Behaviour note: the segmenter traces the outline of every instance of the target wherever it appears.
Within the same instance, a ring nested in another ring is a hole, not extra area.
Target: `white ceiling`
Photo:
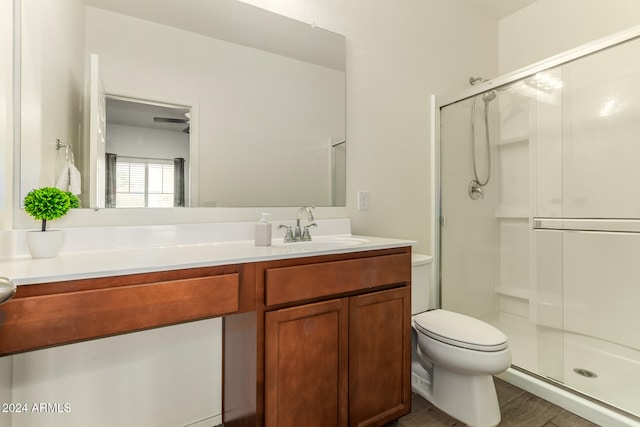
[[[499,19],[503,18],[535,2],[537,0],[466,0],[469,2],[474,4],[483,9],[487,10],[490,14]]]
[[[132,126],[165,130],[178,132],[182,132],[188,125],[187,123],[176,123],[158,122],[154,121],[154,117],[186,120],[185,113],[189,113],[189,109],[185,107],[173,107],[147,103],[141,101],[139,102],[107,97],[106,104],[106,118],[108,124],[114,124]]]

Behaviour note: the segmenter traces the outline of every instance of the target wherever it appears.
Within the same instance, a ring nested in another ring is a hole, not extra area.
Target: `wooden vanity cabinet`
[[[348,426],[380,426],[410,412],[410,305],[411,247],[396,248],[260,262],[52,282],[20,286],[12,299],[0,307],[0,356],[209,318],[223,317],[223,419],[225,427]]]
[[[277,310],[266,313],[265,338],[265,425],[282,427],[313,426],[348,426],[348,370],[349,366],[348,349],[349,345],[348,322],[349,304],[347,298],[326,301]]]
[[[252,264],[198,268],[64,281],[19,286],[14,297],[0,307],[0,356],[12,354],[186,322],[229,315],[255,309],[255,285]]]
[[[265,326],[265,423],[266,427],[325,426],[379,426],[410,412],[410,396],[407,380],[410,335],[407,331],[408,323],[405,314],[410,305],[408,288],[404,287],[364,295],[320,302],[267,312]]]
[[[410,300],[410,287],[403,287],[350,298],[349,321],[349,426],[379,426],[410,412],[411,393],[410,378],[411,351]]]
[[[264,306],[257,309],[264,312],[264,323],[258,327],[258,334],[264,336],[264,367],[259,367],[258,378],[264,381],[264,408],[259,407],[256,425],[262,425],[261,408],[264,414],[264,425],[268,427],[319,426],[380,426],[410,412],[410,251],[408,247],[394,250],[374,251],[333,258],[317,257],[304,261],[267,263],[257,267],[257,282],[263,281]]]

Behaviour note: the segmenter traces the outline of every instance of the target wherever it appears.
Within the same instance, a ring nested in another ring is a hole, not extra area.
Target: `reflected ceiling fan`
[[[185,133],[190,133],[190,115],[188,112],[183,114],[185,115],[185,118],[158,117],[154,117],[154,122],[163,123],[187,124],[188,126],[181,131]]]

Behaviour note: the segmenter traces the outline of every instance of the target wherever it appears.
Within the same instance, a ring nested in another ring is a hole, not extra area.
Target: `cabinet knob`
[[[17,288],[15,284],[8,278],[0,277],[0,305],[12,298],[15,293]]]

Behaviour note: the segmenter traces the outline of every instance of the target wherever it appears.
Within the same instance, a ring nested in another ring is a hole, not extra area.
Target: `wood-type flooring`
[[[499,426],[530,427],[597,427],[597,425],[523,390],[512,385],[498,378],[494,378],[502,419]],[[417,394],[413,393],[412,398],[412,412],[398,420],[392,427],[442,427],[463,426],[465,425],[441,411]]]

